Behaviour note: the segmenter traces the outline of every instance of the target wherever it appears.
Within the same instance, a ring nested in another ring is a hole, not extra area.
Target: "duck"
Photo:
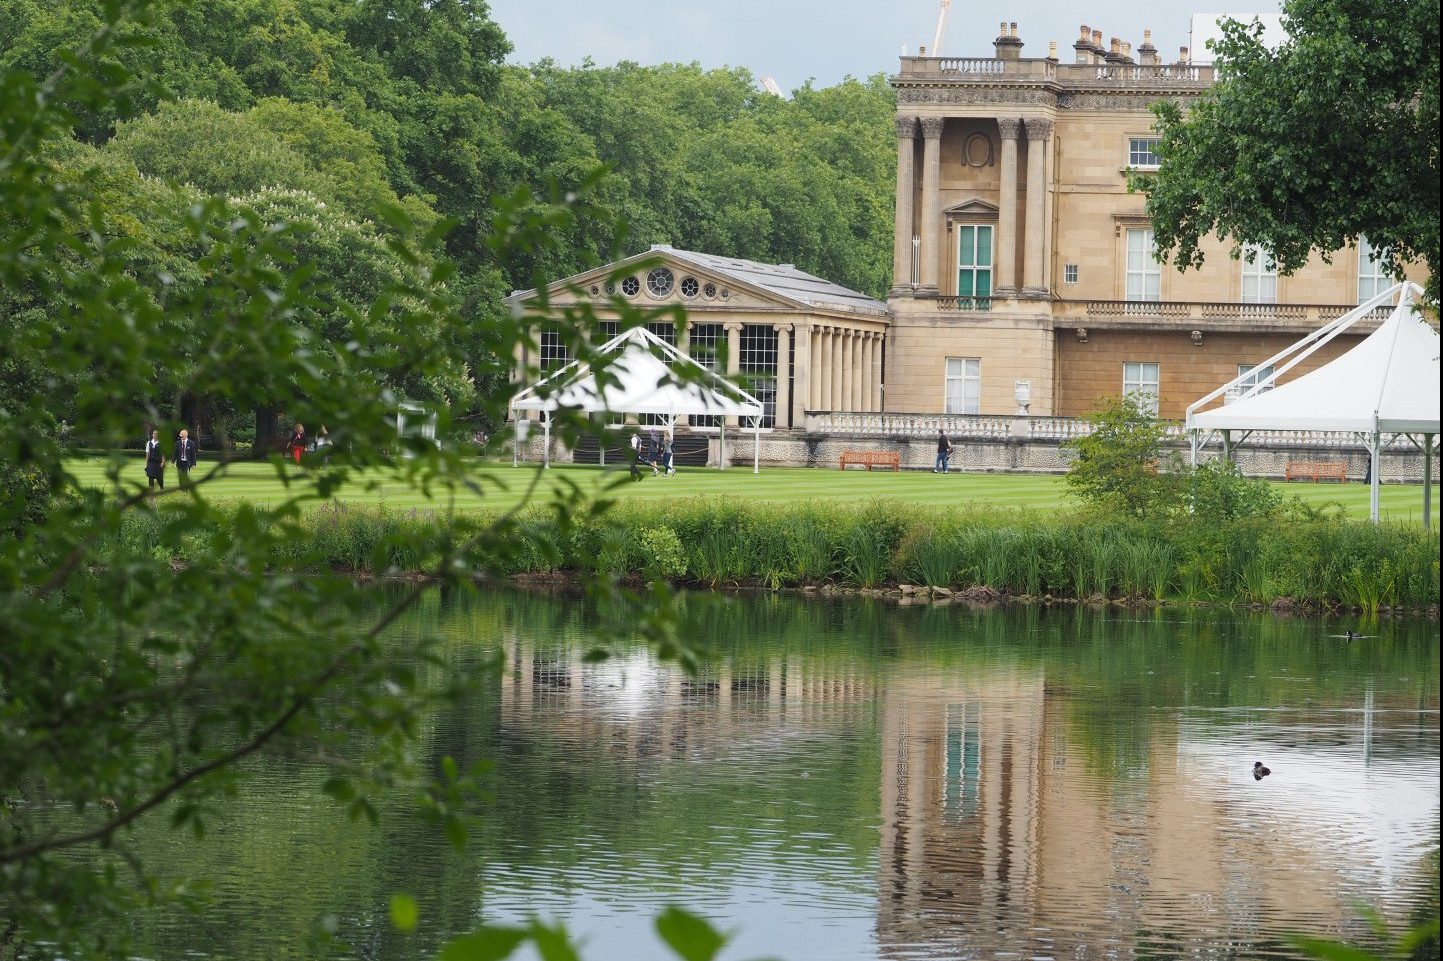
[[[1260,761],[1254,763],[1252,772],[1255,780],[1260,780],[1273,772]]]

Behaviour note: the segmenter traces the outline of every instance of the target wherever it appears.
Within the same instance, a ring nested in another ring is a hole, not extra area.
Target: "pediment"
[[[987,219],[996,219],[998,215],[998,206],[977,197],[972,197],[961,201],[944,209],[944,216],[956,218],[965,217]]]
[[[699,312],[743,310],[803,310],[797,304],[721,272],[713,270],[658,249],[579,273],[549,285],[552,302],[568,306],[590,300],[601,306],[613,295],[619,295],[642,309],[677,305]],[[659,295],[648,282],[648,275],[660,266],[671,272],[671,289]],[[535,299],[535,290],[512,295],[515,300],[525,303]],[[627,279],[633,280],[635,293],[627,293]]]

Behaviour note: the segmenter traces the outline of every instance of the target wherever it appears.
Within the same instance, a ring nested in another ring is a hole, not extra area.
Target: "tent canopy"
[[[1414,284],[1403,282],[1398,304],[1380,327],[1351,350],[1327,364],[1292,381],[1269,390],[1252,389],[1240,399],[1218,409],[1189,415],[1187,427],[1193,430],[1296,430],[1374,433],[1438,433],[1440,425],[1440,338],[1414,306],[1414,296],[1422,291]],[[1360,317],[1370,309],[1371,301],[1357,309]]]
[[[563,409],[597,412],[651,414],[670,416],[714,415],[760,418],[764,409],[758,400],[717,373],[690,358],[641,326],[624,332],[601,346],[597,353],[611,359],[602,374],[592,372],[589,365],[573,362],[538,384],[519,393],[510,403],[513,410],[550,412]],[[676,370],[689,370],[696,378],[684,383],[678,380]]]

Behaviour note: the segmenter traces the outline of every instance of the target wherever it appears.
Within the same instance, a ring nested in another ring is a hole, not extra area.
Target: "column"
[[[742,324],[738,322],[729,322],[724,325],[727,336],[728,354],[727,358],[726,371],[729,378],[736,378],[740,372],[740,356],[741,348],[740,341]],[[739,422],[737,416],[728,416],[725,421],[727,427],[736,427]]]
[[[841,366],[842,374],[839,404],[839,409],[847,411],[856,411],[853,401],[853,389],[855,378],[854,350],[855,346],[854,333],[849,329],[844,329],[841,333]]]
[[[875,335],[869,331],[863,333],[863,347],[860,376],[862,385],[861,398],[861,410],[868,412],[873,411],[875,388],[871,375],[872,369],[872,358],[875,347]]]
[[[923,191],[921,225],[920,264],[918,296],[936,296],[938,292],[938,249],[940,241],[940,141],[944,120],[940,117],[928,117],[921,120],[924,139],[923,166]]]
[[[824,390],[827,374],[824,358],[825,328],[813,327],[811,335],[811,344],[812,352],[811,361],[809,409],[816,411],[824,409],[823,402]]]
[[[1045,243],[1044,207],[1046,188],[1045,156],[1053,125],[1051,120],[1029,118],[1024,122],[1028,141],[1027,180],[1027,198],[1025,218],[1023,297],[1044,298],[1047,294],[1043,279],[1043,254]]]
[[[856,411],[862,411],[866,409],[864,401],[865,386],[867,369],[865,362],[866,340],[867,334],[863,331],[853,331],[853,372],[852,409]]]
[[[914,169],[915,136],[918,118],[910,116],[897,116],[896,127],[898,141],[894,231],[894,254],[892,296],[911,295],[911,274],[913,226]]]
[[[994,294],[999,297],[1016,297],[1016,262],[1015,258],[1017,234],[1017,171],[1018,137],[1021,131],[1021,120],[1017,118],[997,118],[1001,142],[1001,161],[998,227],[995,242],[995,259],[997,276]]]
[[[774,428],[781,429],[791,427],[790,417],[791,407],[790,385],[788,376],[790,365],[790,336],[792,324],[778,324],[773,326],[776,332],[777,343],[776,360],[776,385],[774,397]]]
[[[877,333],[874,352],[872,376],[876,391],[874,410],[881,412],[885,410],[884,372],[883,358],[885,346],[885,331]]]
[[[690,358],[690,323],[683,325],[678,325],[676,337],[676,349]],[[687,415],[680,415],[675,418],[675,426],[681,427],[687,425],[689,421]]]
[[[792,396],[790,427],[801,428],[805,427],[805,410],[810,407],[811,367],[812,350],[809,324],[797,324],[794,333],[794,348],[796,356],[794,379],[794,388]]]
[[[832,411],[844,409],[843,378],[844,359],[842,353],[842,329],[834,327],[830,330],[828,357],[829,368],[831,373],[827,409]]]

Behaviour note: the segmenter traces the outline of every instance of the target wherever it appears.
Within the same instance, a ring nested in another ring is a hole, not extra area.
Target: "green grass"
[[[1066,511],[1078,507],[1060,476],[964,473],[941,476],[926,472],[839,471],[828,469],[765,469],[758,475],[739,467],[723,472],[697,468],[681,470],[671,478],[645,477],[640,483],[624,483],[613,493],[619,500],[642,502],[701,496],[736,496],[750,501],[798,504],[855,503],[878,499],[929,506],[1018,508],[1045,512]],[[244,499],[259,503],[275,502],[285,496],[285,488],[272,465],[238,461],[207,488],[217,499]],[[457,500],[462,509],[513,507],[536,470],[536,465],[477,464],[477,475],[489,495],[481,499],[467,492]],[[1277,483],[1278,488],[1311,504],[1339,503],[1353,517],[1368,517],[1368,486],[1361,484]],[[443,505],[400,482],[386,479],[369,491],[359,482],[342,491],[336,499],[352,504],[404,509]],[[577,466],[556,466],[548,471],[538,492],[544,498],[550,488],[567,480],[587,491],[596,491],[624,476],[624,471]],[[1393,520],[1421,522],[1422,485],[1385,485],[1380,494],[1383,515]],[[69,464],[82,486],[105,487],[106,459],[86,457]],[[146,482],[139,457],[122,471],[122,481],[142,485]],[[175,484],[175,471],[167,468],[167,483]]]

